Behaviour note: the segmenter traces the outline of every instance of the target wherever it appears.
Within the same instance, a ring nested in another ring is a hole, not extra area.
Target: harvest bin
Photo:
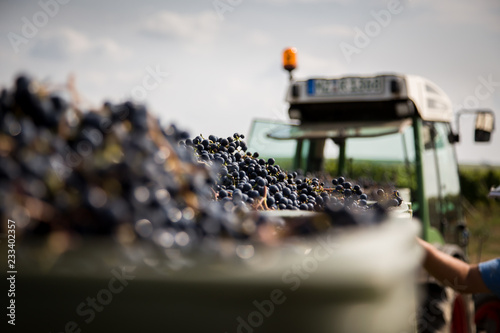
[[[416,273],[423,255],[415,240],[420,230],[418,223],[410,219],[393,218],[377,226],[350,228],[329,234],[297,240],[291,240],[279,246],[244,246],[239,248],[240,257],[223,258],[201,254],[175,259],[175,253],[169,253],[170,259],[162,252],[148,244],[118,245],[109,241],[87,241],[56,259],[46,257],[42,245],[21,243],[17,246],[16,329],[20,332],[283,332],[370,332],[391,333],[414,332],[417,301]]]

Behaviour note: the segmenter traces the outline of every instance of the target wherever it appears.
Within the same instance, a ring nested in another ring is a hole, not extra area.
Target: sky
[[[205,0],[182,1],[154,0],[137,1],[57,0],[26,1],[1,0],[0,9],[0,86],[9,87],[18,73],[27,73],[50,86],[63,84],[71,73],[75,75],[77,87],[88,108],[97,108],[106,100],[118,102],[131,98],[143,103],[166,124],[173,123],[195,135],[199,134],[225,136],[238,132],[247,134],[253,118],[287,120],[287,105],[284,99],[289,75],[282,69],[281,55],[284,48],[292,46],[298,49],[298,67],[294,74],[297,79],[317,76],[370,75],[386,72],[420,75],[434,82],[448,94],[456,110],[465,107],[489,108],[495,111],[497,129],[490,144],[473,143],[473,116],[464,116],[460,121],[461,142],[456,146],[459,163],[500,165],[500,0],[389,1],[335,0]]]

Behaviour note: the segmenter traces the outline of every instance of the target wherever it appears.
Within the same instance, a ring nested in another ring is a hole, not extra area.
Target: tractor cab
[[[425,239],[436,242],[458,244],[465,248],[466,233],[460,201],[460,187],[454,145],[460,137],[452,131],[453,112],[450,100],[438,86],[429,80],[418,76],[391,73],[375,75],[332,77],[317,77],[297,81],[291,73],[296,66],[295,49],[287,49],[284,54],[283,64],[290,74],[290,82],[286,94],[290,122],[285,123],[265,120],[255,120],[250,131],[249,147],[263,155],[276,157],[281,165],[294,170],[300,169],[306,173],[330,172],[332,176],[341,175],[357,180],[365,179],[375,183],[388,183],[399,189],[409,189],[405,201],[412,201],[414,214],[422,220]],[[476,141],[488,141],[493,130],[494,119],[492,110],[481,110],[477,112],[476,131]]]

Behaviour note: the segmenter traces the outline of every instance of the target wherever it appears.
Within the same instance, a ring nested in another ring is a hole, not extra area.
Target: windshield
[[[406,160],[413,161],[415,158],[415,153],[413,147],[413,135],[410,126],[401,127],[401,132],[375,137],[365,138],[350,138],[346,140],[346,156],[348,159],[363,160],[368,160],[376,162],[399,163],[406,162]]]
[[[299,169],[312,172],[324,171],[332,177],[340,175],[338,168],[339,148],[339,142],[345,140],[345,169],[343,175],[355,180],[360,179],[369,180],[375,184],[388,184],[400,187],[414,188],[414,166],[415,154],[412,127],[408,121],[401,121],[380,123],[334,124],[322,124],[310,126],[273,122],[258,120],[253,123],[250,133],[248,144],[250,152],[258,151],[262,158],[273,157],[283,168],[288,170]],[[354,136],[346,137],[348,133]]]
[[[346,159],[345,171],[347,176],[354,179],[362,179],[379,184],[388,184],[400,187],[414,188],[414,167],[415,155],[413,131],[411,126],[406,125],[400,128],[398,132],[376,137],[362,138],[347,138],[345,141],[345,153]],[[325,171],[336,173],[338,160],[339,148],[332,140],[327,140],[327,144],[325,148]]]

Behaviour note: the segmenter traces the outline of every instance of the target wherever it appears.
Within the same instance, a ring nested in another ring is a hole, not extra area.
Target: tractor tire
[[[434,283],[429,283],[424,285],[423,293],[424,297],[417,314],[417,329],[419,333],[475,333],[474,314],[474,304],[471,295],[461,294],[448,287],[444,287]]]
[[[476,310],[475,315],[475,321],[478,333],[500,333],[500,298],[494,295],[490,294],[479,294],[475,296],[475,306]]]

